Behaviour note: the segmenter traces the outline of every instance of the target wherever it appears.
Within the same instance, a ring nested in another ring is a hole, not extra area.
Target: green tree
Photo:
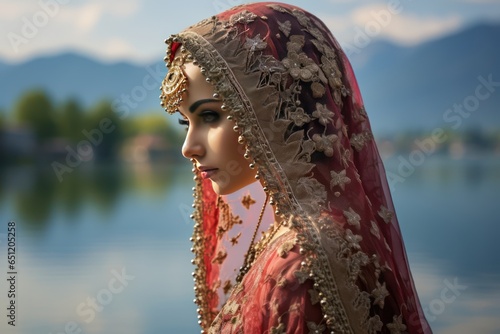
[[[52,101],[44,91],[40,90],[31,90],[22,95],[18,101],[14,112],[16,121],[31,128],[34,132],[36,138],[39,143],[43,142],[58,135],[55,117],[55,112]]]
[[[0,109],[0,135],[2,131],[5,128],[6,124],[5,117],[5,113],[3,109]]]
[[[85,128],[83,131],[84,137],[90,141],[93,146],[97,159],[104,160],[112,159],[117,157],[119,148],[123,141],[123,123],[119,116],[114,112],[109,101],[105,100],[95,105],[87,115],[85,122]]]
[[[181,130],[174,128],[165,115],[161,114],[151,114],[129,119],[125,122],[126,128],[126,137],[132,137],[143,134],[157,135],[164,139],[169,147],[174,148],[179,148],[182,144],[185,133]]]
[[[75,143],[83,139],[82,131],[84,130],[84,113],[79,101],[73,98],[70,98],[61,105],[58,119],[57,121],[60,135],[65,138],[69,140],[70,142]]]

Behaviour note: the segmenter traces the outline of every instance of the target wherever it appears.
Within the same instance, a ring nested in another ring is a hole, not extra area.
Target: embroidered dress
[[[245,155],[259,172],[260,180],[235,194],[224,196],[216,196],[208,179],[204,181],[195,170],[193,253],[196,300],[202,333],[432,333],[421,308],[408,265],[400,230],[387,183],[384,168],[376,146],[358,86],[348,59],[326,26],[317,17],[294,6],[278,3],[256,3],[238,6],[201,22],[168,39],[167,62],[172,72],[175,51],[181,46],[187,50],[215,90],[234,121],[246,150]],[[256,246],[255,257],[244,272],[240,272],[265,195],[270,197],[256,240],[260,240],[261,232],[267,233]],[[175,112],[175,104],[167,101],[181,97],[182,90],[172,91],[163,86],[161,98],[167,111]],[[273,221],[275,216],[283,223],[279,229]],[[165,80],[176,80],[175,72]]]

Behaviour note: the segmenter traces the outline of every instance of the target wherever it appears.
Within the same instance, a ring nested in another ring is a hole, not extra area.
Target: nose
[[[185,158],[190,159],[198,159],[205,154],[205,149],[199,137],[196,132],[191,128],[189,128],[182,147],[182,153]]]

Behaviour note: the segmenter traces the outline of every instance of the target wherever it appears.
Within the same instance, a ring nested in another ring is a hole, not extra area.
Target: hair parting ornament
[[[180,46],[180,55],[174,57],[176,51],[171,49],[172,41],[175,41],[175,37],[171,37],[164,42],[169,45],[169,47],[165,59],[168,72],[163,81],[160,89],[161,93],[160,98],[162,107],[170,114],[175,113],[183,99],[182,97],[185,91],[187,90],[188,82],[187,78],[183,70],[184,65],[187,63],[193,62],[193,57],[184,47]]]

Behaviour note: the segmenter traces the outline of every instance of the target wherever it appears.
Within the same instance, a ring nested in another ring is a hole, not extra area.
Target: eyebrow
[[[195,102],[189,107],[189,111],[192,113],[193,113],[197,110],[200,105],[207,103],[215,102],[219,102],[221,100],[215,99],[202,99]]]

